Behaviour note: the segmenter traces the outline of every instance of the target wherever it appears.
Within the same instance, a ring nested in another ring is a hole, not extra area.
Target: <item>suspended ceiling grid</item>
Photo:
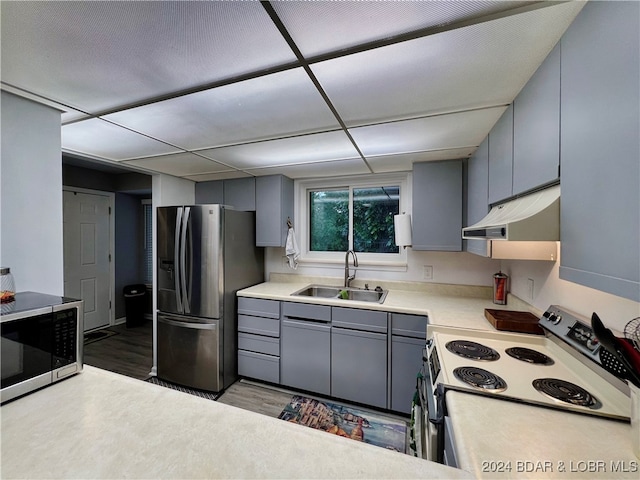
[[[198,181],[282,173],[293,178],[407,171],[414,162],[469,157],[577,16],[584,2],[462,1],[303,1],[166,1],[162,2],[132,1],[1,2],[1,89],[62,109],[62,145],[64,153],[148,172],[159,172]]]

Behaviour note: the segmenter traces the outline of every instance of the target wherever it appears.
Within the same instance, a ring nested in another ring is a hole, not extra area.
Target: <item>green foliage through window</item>
[[[394,242],[394,227],[393,216],[399,213],[399,186],[389,186],[387,187],[375,187],[314,190],[309,192],[310,236],[310,251],[346,251],[351,248],[357,252],[384,253],[398,253],[399,249]],[[353,246],[349,246],[350,215],[351,211]]]

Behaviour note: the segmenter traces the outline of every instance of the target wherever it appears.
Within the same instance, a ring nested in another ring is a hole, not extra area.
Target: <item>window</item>
[[[145,284],[153,284],[153,238],[152,215],[153,208],[152,207],[151,200],[143,200],[144,234],[144,242],[143,249],[144,247],[143,270]]]
[[[368,177],[350,179],[348,187],[344,185],[344,179],[313,180],[301,181],[298,187],[298,224],[307,226],[306,231],[299,231],[302,246],[302,259],[310,261],[333,262],[344,262],[344,252],[351,249],[357,253],[360,262],[380,263],[406,261],[406,251],[396,246],[394,235],[394,215],[406,210],[407,175],[387,175],[381,180]]]

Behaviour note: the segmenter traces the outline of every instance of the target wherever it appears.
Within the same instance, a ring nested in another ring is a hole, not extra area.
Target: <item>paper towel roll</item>
[[[411,215],[407,214],[400,214],[394,216],[395,244],[398,246],[402,246],[404,247],[413,245],[412,243]]]

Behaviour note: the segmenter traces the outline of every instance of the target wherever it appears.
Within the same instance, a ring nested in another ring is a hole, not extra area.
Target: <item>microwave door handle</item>
[[[180,265],[182,300],[184,311],[185,314],[190,313],[190,308],[187,281],[188,283],[187,270],[187,234],[190,222],[190,207],[185,207],[185,212],[182,219],[181,244],[180,259]],[[189,248],[189,252],[193,249]]]
[[[178,267],[181,248],[180,240],[181,236],[180,235],[182,223],[183,210],[182,207],[178,207],[176,214],[174,241],[174,262]],[[176,300],[177,312],[183,313],[181,289],[181,277],[180,268],[174,268],[174,284]]]

